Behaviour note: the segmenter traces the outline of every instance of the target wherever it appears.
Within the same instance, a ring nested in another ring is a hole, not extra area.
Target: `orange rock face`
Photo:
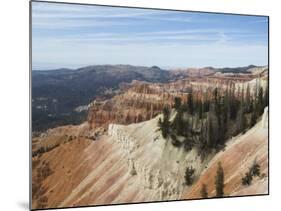
[[[115,123],[126,124],[136,123],[144,121],[151,119],[161,112],[165,106],[172,107],[175,97],[180,97],[185,100],[188,94],[183,94],[179,92],[164,92],[165,85],[159,84],[153,84],[142,82],[134,82],[124,93],[116,96],[109,100],[103,101],[94,101],[90,109],[89,108],[88,121],[92,128],[99,127],[103,127],[107,128],[109,123]]]
[[[40,182],[40,186],[41,194],[33,199],[32,208],[39,208],[66,207],[92,205],[113,203],[114,201],[118,203],[126,201],[131,202],[142,201],[142,194],[136,189],[131,190],[129,181],[133,182],[132,177],[128,172],[128,165],[122,157],[121,151],[107,139],[101,138],[95,142],[82,138],[75,139],[70,142],[62,144],[58,147],[50,151],[43,154],[39,157],[33,159],[33,164],[38,163],[33,170],[33,181],[38,183]],[[38,172],[45,168],[46,163],[51,171],[50,175],[38,182]],[[124,191],[128,188],[129,194],[122,201],[118,201],[117,197],[120,196],[120,192]],[[45,195],[45,203],[41,202]]]

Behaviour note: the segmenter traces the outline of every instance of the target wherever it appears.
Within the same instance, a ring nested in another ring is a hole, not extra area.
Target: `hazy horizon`
[[[207,65],[198,67],[192,66],[173,67],[161,66],[157,65],[148,66],[142,65],[124,64],[94,64],[90,65],[75,65],[72,67],[65,67],[65,66],[50,68],[44,69],[40,68],[36,69],[37,68],[32,68],[32,71],[49,71],[63,69],[76,70],[76,69],[88,67],[93,66],[105,66],[107,65],[112,66],[125,65],[123,66],[129,65],[127,66],[144,67],[149,67],[156,66],[163,70],[172,70],[181,69],[196,68],[200,69],[201,68],[206,68],[210,67],[215,69],[228,68],[235,68],[251,66],[255,66],[259,67],[268,66],[267,64],[265,65],[260,65],[250,64],[243,66],[224,66],[220,67],[210,66]]]
[[[90,65],[115,64],[128,64],[136,66],[158,66],[164,69],[171,68],[203,67],[210,66],[217,68],[226,67],[238,67],[252,65],[263,66],[268,64],[268,18],[260,16],[250,16],[193,12],[186,12],[159,10],[82,5],[65,4],[41,2],[32,2],[32,69],[37,70],[48,70],[62,68],[77,68]]]

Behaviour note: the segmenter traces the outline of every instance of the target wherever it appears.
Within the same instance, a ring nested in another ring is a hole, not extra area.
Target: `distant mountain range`
[[[79,106],[89,104],[96,96],[104,93],[107,89],[111,89],[115,90],[119,88],[119,84],[123,82],[130,82],[133,80],[138,80],[152,82],[165,82],[171,79],[171,74],[167,71],[163,70],[156,66],[148,67],[125,65],[99,65],[95,66],[91,66],[75,69],[60,69],[44,71],[32,71],[32,86],[33,130],[41,130],[63,124],[70,123],[79,123],[84,117],[83,112],[79,114],[73,110]]]
[[[134,80],[153,82],[165,82],[177,80],[188,77],[193,77],[209,75],[218,72],[234,72],[245,73],[250,69],[256,67],[252,65],[245,67],[216,69],[212,67],[200,68],[189,68],[177,70],[165,70],[155,66],[150,67],[126,65],[93,65],[75,69],[69,69],[65,68],[50,70],[32,70],[32,116],[33,130],[36,131],[44,130],[48,128],[66,124],[77,124],[86,118],[86,112],[75,112],[76,107],[87,105],[97,97],[97,96],[102,95],[109,90],[113,91],[118,90],[120,83],[129,83]]]

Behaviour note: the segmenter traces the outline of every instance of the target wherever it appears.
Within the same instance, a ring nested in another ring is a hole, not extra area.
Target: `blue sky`
[[[188,67],[203,67],[207,66],[222,67],[228,67],[243,66],[251,64],[258,65],[267,65],[268,21],[266,17],[232,15],[189,12],[139,9],[96,6],[32,2],[32,64],[34,69],[75,68],[88,65],[103,64],[125,64],[149,66],[155,65],[165,68]]]

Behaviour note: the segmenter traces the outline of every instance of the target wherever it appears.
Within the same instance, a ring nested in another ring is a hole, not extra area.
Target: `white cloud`
[[[74,43],[70,45],[62,43],[55,43],[49,44],[45,42],[33,49],[33,61],[46,62],[45,58],[48,58],[48,62],[55,64],[59,67],[64,66],[73,67],[81,65],[102,64],[112,63],[113,64],[127,64],[129,60],[131,65],[145,65],[150,66],[155,65],[184,67],[193,66],[219,66],[240,66],[252,64],[259,65],[267,64],[267,46],[257,45],[237,45],[216,43],[204,45],[200,44],[196,45],[166,44],[159,45],[154,43],[140,44],[112,45],[107,42],[91,43]],[[44,51],[40,51],[43,47]]]
[[[99,26],[116,25],[131,25],[127,22],[121,22],[120,19],[125,18],[131,18],[135,25],[137,20],[146,20],[177,21],[191,21],[186,19],[172,17],[170,18],[165,17],[164,19],[161,15],[166,14],[166,11],[156,11],[140,9],[131,9],[115,7],[92,6],[78,5],[52,4],[46,3],[33,3],[32,13],[33,27],[43,29],[59,29],[70,28]]]
[[[213,19],[207,19],[204,15],[197,18],[189,13],[182,13],[166,11],[154,11],[148,10],[105,7],[86,6],[40,3],[33,3],[33,61],[34,67],[47,67],[58,68],[64,66],[69,67],[95,64],[116,63],[128,63],[137,65],[182,66],[239,66],[252,64],[263,65],[267,63],[267,45],[263,36],[267,36],[266,31],[257,31],[253,28],[245,26],[244,22],[234,23],[230,21],[230,26],[221,25],[217,23],[217,16]],[[163,20],[164,25],[157,22]],[[70,34],[68,29],[73,29]],[[262,18],[256,21],[263,21]]]

